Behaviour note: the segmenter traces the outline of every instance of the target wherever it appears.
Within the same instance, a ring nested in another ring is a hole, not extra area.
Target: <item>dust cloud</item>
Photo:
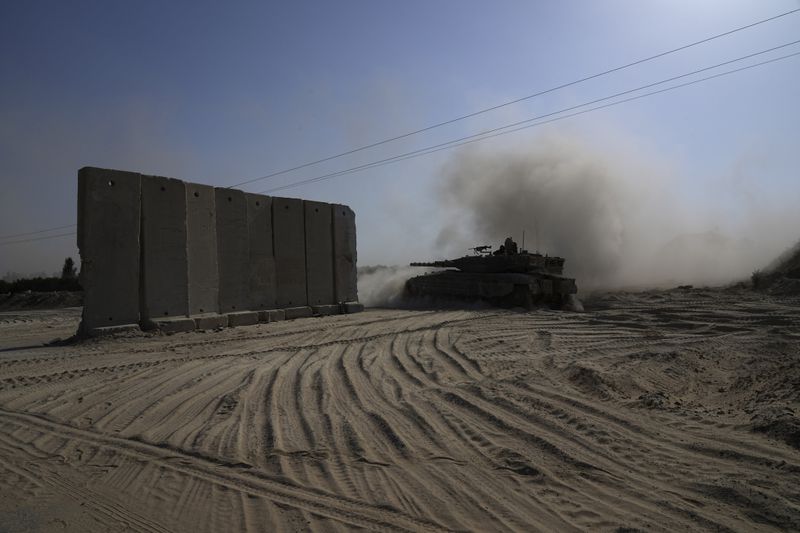
[[[792,194],[769,195],[759,170],[734,163],[730,175],[689,180],[664,162],[656,162],[621,144],[611,150],[569,135],[542,135],[529,144],[503,150],[473,148],[457,152],[443,168],[436,184],[440,224],[437,237],[422,259],[452,258],[467,255],[472,246],[490,244],[496,249],[508,235],[514,238],[525,249],[565,257],[565,273],[576,278],[580,293],[601,289],[641,289],[682,285],[721,285],[749,278],[754,271],[764,268],[799,238],[800,212],[792,204]],[[359,298],[370,306],[398,307],[405,280],[424,270],[404,267],[368,267],[359,269]],[[420,260],[418,250],[409,260]],[[424,220],[426,232],[432,222]]]
[[[439,191],[447,222],[439,234],[436,247],[447,255],[463,255],[469,247],[484,244],[498,245],[510,234],[520,245],[524,234],[526,249],[566,257],[565,273],[577,278],[579,289],[662,286],[685,283],[700,284],[720,284],[748,277],[752,271],[762,267],[796,238],[797,224],[783,218],[786,214],[764,202],[761,211],[728,191],[713,191],[699,207],[692,208],[686,191],[675,185],[678,180],[667,170],[623,151],[600,151],[578,140],[561,136],[542,137],[529,147],[490,153],[473,149],[460,152],[445,166]],[[715,207],[716,201],[725,202],[725,209]]]
[[[402,307],[401,297],[406,280],[412,277],[424,273],[419,269],[407,266],[392,266],[377,265],[373,266],[358,267],[358,283],[359,301],[369,307]]]

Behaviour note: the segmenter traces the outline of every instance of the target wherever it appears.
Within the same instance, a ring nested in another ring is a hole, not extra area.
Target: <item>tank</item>
[[[411,298],[432,298],[439,299],[482,300],[501,307],[521,307],[530,309],[538,305],[548,305],[553,308],[582,309],[576,296],[577,290],[575,279],[563,276],[564,258],[533,253],[523,250],[518,251],[516,243],[508,237],[498,250],[492,252],[489,245],[472,247],[473,254],[450,260],[410,263],[411,267],[429,267],[444,269],[411,278],[405,284],[405,295]]]

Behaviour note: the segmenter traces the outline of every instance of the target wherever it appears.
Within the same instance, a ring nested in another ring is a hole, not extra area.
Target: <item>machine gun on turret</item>
[[[475,255],[490,255],[491,251],[492,245],[480,245],[482,246],[478,246],[468,249],[473,251]]]

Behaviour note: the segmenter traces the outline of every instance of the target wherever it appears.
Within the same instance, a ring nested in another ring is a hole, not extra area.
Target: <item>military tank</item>
[[[482,300],[501,307],[521,307],[530,309],[538,305],[577,310],[583,310],[576,296],[577,290],[575,279],[563,276],[564,258],[533,253],[517,249],[517,245],[511,238],[507,238],[502,246],[493,252],[490,245],[477,246],[471,249],[474,253],[457,259],[410,263],[411,267],[430,267],[444,269],[408,279],[405,286],[405,296],[412,298]]]

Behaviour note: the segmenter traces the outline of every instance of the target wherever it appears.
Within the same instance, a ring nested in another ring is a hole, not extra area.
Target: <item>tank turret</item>
[[[487,244],[470,249],[475,253],[460,258],[435,261],[410,263],[411,267],[430,267],[444,270],[411,278],[406,282],[405,293],[411,297],[427,297],[453,299],[478,299],[502,306],[522,306],[528,309],[540,303],[558,307],[566,305],[572,309],[580,306],[575,296],[577,289],[574,278],[563,277],[564,258],[518,250],[517,244],[508,237],[494,253]]]

